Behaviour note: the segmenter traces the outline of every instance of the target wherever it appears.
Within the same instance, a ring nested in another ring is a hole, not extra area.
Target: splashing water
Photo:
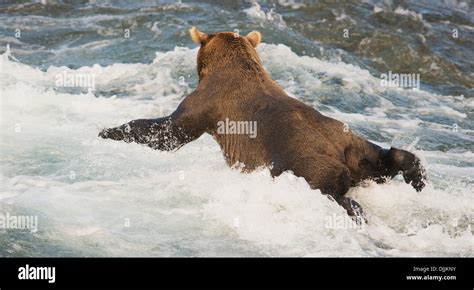
[[[474,166],[472,113],[474,106],[473,99],[466,96],[440,94],[427,89],[415,90],[383,87],[373,72],[362,64],[342,58],[297,53],[285,44],[262,43],[258,49],[264,65],[274,79],[293,97],[313,106],[324,114],[347,123],[355,132],[379,145],[411,148],[427,167],[429,180],[426,188],[419,194],[399,177],[381,185],[369,181],[347,193],[364,207],[370,222],[362,228],[342,219],[346,214],[341,207],[315,190],[311,190],[305,180],[287,172],[273,180],[266,168],[246,175],[227,167],[218,145],[206,135],[175,152],[152,151],[149,147],[96,138],[101,128],[119,125],[136,118],[153,118],[169,114],[196,87],[195,64],[197,50],[184,47],[176,40],[173,47],[153,48],[154,58],[148,50],[141,55],[143,62],[127,56],[126,61],[100,62],[101,50],[111,45],[120,51],[125,45],[112,38],[100,43],[95,38],[87,49],[97,54],[96,59],[84,55],[83,65],[69,66],[64,56],[80,50],[79,45],[68,44],[58,49],[56,57],[48,56],[48,66],[37,63],[46,52],[37,47],[29,53],[10,45],[0,57],[1,135],[0,213],[38,216],[38,232],[0,229],[0,256],[473,256]],[[95,88],[56,86],[59,75],[94,75]],[[167,13],[182,13],[190,10],[200,14],[200,5],[168,6]],[[101,22],[123,17],[134,24],[130,15],[102,15]],[[88,15],[83,15],[73,21],[83,21],[89,25],[100,25]],[[33,17],[29,23],[54,19]],[[395,12],[405,17],[408,12],[398,8]],[[258,12],[255,5],[242,13]],[[144,7],[133,7],[143,13],[149,13]],[[293,33],[279,26],[280,33]],[[139,18],[137,26],[149,21]],[[258,6],[259,11],[276,11]],[[258,18],[255,23],[273,20]],[[150,13],[162,13],[158,8]],[[51,27],[49,22],[40,25]]]

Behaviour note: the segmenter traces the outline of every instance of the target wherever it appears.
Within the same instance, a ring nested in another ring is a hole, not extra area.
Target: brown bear
[[[343,123],[323,115],[310,106],[290,97],[266,72],[257,53],[256,48],[261,40],[261,33],[254,31],[243,37],[231,32],[221,32],[209,35],[199,31],[194,27],[189,30],[192,40],[200,46],[197,61],[197,68],[199,79],[197,89],[185,98],[171,115],[155,119],[137,119],[118,127],[103,130],[99,133],[100,137],[146,144],[154,149],[170,151],[177,149],[206,133],[212,135],[219,144],[229,165],[240,164],[243,171],[247,172],[262,166],[270,168],[271,176],[277,176],[286,171],[292,171],[296,176],[304,177],[313,189],[320,189],[322,193],[330,196],[348,211],[351,216],[361,212],[360,206],[345,196],[350,186],[356,186],[361,180],[370,179],[382,182],[401,173],[406,181],[419,191],[424,187],[425,172],[418,158],[410,152],[394,148],[384,149],[352,133]],[[249,129],[255,129],[252,135]]]

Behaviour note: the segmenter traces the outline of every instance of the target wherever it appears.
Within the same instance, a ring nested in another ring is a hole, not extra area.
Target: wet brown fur
[[[350,186],[354,186],[364,179],[371,178],[383,183],[385,177],[392,178],[401,171],[406,181],[410,183],[419,191],[423,188],[424,171],[419,161],[413,154],[396,148],[384,149],[346,130],[344,124],[334,119],[324,116],[311,107],[289,96],[277,83],[273,81],[263,67],[255,48],[260,41],[260,34],[252,33],[247,36],[238,36],[231,32],[222,32],[210,35],[198,31],[193,28],[190,32],[193,40],[201,45],[198,55],[197,64],[199,82],[195,91],[185,98],[174,113],[167,117],[150,120],[135,120],[116,128],[106,129],[99,134],[103,137],[130,142],[144,143],[155,149],[164,150],[176,149],[206,133],[212,135],[219,144],[229,165],[241,164],[244,171],[251,171],[258,167],[269,166],[274,177],[289,169],[297,176],[304,177],[311,187],[331,196],[345,208],[351,216],[355,210],[360,210],[360,206],[344,196]],[[238,121],[257,121],[257,138],[251,138],[247,135],[225,134],[217,134],[217,123],[226,119]],[[128,130],[124,130],[125,125],[129,126]]]

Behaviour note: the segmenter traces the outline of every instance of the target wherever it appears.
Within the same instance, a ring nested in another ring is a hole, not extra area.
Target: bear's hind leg
[[[301,159],[292,169],[295,175],[304,177],[313,189],[319,189],[324,194],[330,196],[347,211],[348,215],[360,221],[361,216],[365,220],[362,208],[357,202],[345,196],[351,185],[351,175],[348,167],[336,159],[326,155],[318,155],[313,157]]]
[[[382,151],[381,156],[384,175],[392,178],[400,172],[403,176],[405,182],[411,184],[416,191],[420,191],[424,188],[426,179],[426,172],[422,165],[420,160],[412,153],[405,150],[394,148],[392,147],[391,149]]]
[[[359,225],[363,222],[367,223],[367,220],[360,204],[354,200],[348,197],[344,196],[340,196],[336,201],[341,206],[345,209],[350,217]]]

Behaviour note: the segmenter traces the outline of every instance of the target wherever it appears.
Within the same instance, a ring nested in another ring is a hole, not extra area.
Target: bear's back
[[[247,86],[245,91],[240,86],[234,91],[223,92],[218,98],[218,105],[215,111],[217,122],[222,121],[226,118],[231,121],[243,121],[256,124],[256,137],[252,138],[245,134],[219,134],[213,129],[212,133],[223,150],[229,164],[233,165],[238,162],[244,163],[246,167],[252,169],[259,166],[270,165],[276,161],[291,163],[294,158],[300,159],[318,154],[327,155],[342,161],[344,160],[344,147],[352,136],[346,136],[345,140],[341,140],[341,136],[336,136],[337,132],[342,133],[344,128],[342,123],[322,115],[311,107],[289,96],[272,81],[265,85],[260,85]]]

